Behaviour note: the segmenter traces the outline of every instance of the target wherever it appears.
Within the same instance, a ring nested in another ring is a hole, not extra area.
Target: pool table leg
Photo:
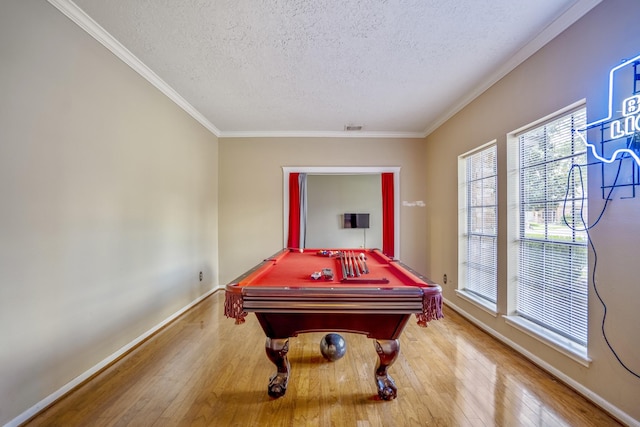
[[[267,355],[271,362],[276,365],[277,371],[270,379],[268,390],[269,396],[276,398],[283,396],[286,392],[289,377],[290,365],[287,355],[289,348],[289,338],[279,339],[274,339],[267,337],[265,345]]]
[[[379,397],[384,400],[391,400],[396,398],[397,394],[397,388],[393,379],[387,373],[388,369],[394,362],[399,354],[400,348],[399,341],[396,339],[377,339],[373,342],[379,357],[376,367],[375,374],[376,383]]]

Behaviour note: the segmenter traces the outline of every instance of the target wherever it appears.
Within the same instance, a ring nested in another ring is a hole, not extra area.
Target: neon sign
[[[640,95],[634,95],[626,97],[618,104],[614,116],[614,105],[618,86],[619,74],[629,67],[634,67],[633,76],[633,88],[632,93],[636,93],[636,81],[640,80],[640,76],[636,73],[635,68],[640,62],[640,54],[611,69],[609,76],[608,111],[607,117],[587,124],[585,128],[575,130],[576,132],[595,158],[605,163],[613,163],[618,157],[629,156],[640,166],[640,150],[636,149],[640,135]],[[609,155],[599,154],[596,145],[587,140],[587,130],[599,127],[604,128],[608,127],[609,142],[623,138],[627,138],[628,142],[625,148],[619,148]]]
[[[639,102],[640,96],[635,96],[625,99],[622,106],[624,119],[619,119],[611,122],[611,138],[615,139],[627,136],[633,135],[640,130],[640,106]]]

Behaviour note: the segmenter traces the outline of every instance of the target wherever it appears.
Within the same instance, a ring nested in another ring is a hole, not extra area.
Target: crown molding
[[[232,131],[222,132],[123,45],[82,10],[72,0],[48,0],[48,2],[118,57],[217,137],[222,138],[287,138],[298,137],[321,138],[387,138],[400,139],[425,138],[493,85],[600,3],[603,0],[579,0],[559,17],[551,23],[530,42],[517,52],[488,79],[438,118],[422,132],[324,131]]]
[[[220,137],[221,131],[207,119],[189,103],[131,52],[96,22],[81,9],[72,0],[48,0],[48,2],[109,50],[174,102],[197,121],[216,136]]]
[[[402,139],[425,138],[426,134],[419,132],[396,132],[374,131],[230,131],[221,133],[218,137],[225,138],[291,138],[295,137],[304,138],[383,138]]]
[[[600,3],[603,0],[578,0],[561,15],[547,26],[542,31],[501,66],[482,84],[478,86],[446,112],[434,121],[423,133],[425,137],[434,131],[497,82],[534,54]]]
[[[328,131],[236,131],[222,132],[146,65],[115,38],[96,22],[71,0],[48,0],[48,2],[109,50],[121,60],[153,85],[217,137],[222,138],[268,138],[275,137],[280,138],[303,137],[340,138],[424,138],[426,134],[418,132],[398,132]]]

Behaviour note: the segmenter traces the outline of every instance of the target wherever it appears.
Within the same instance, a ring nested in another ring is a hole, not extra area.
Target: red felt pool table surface
[[[339,256],[329,256],[321,255],[319,250],[313,249],[308,249],[301,253],[297,250],[283,251],[267,259],[262,267],[242,279],[236,285],[240,287],[247,286],[307,287],[332,287],[338,285],[343,286],[340,262]],[[428,283],[377,250],[351,250],[357,259],[360,254],[364,254],[369,273],[361,275],[363,281],[361,285],[370,285],[365,280],[386,279],[390,281],[383,286],[385,287],[418,286],[427,287]],[[333,280],[327,280],[323,278],[316,280],[311,278],[312,272],[319,272],[325,268],[331,268],[335,274]],[[338,250],[331,250],[328,252],[341,252]]]
[[[309,249],[302,251],[285,249],[266,259],[256,267],[226,286],[225,314],[236,319],[237,323],[242,323],[248,312],[265,313],[338,313],[417,314],[419,324],[424,325],[430,320],[442,317],[441,308],[441,287],[397,261],[386,256],[376,249],[338,250],[342,254],[349,253],[357,259],[362,252],[366,258],[366,266],[370,272],[359,277],[343,277],[340,256],[323,256],[318,249]],[[334,274],[333,280],[311,278],[311,274],[330,267]]]

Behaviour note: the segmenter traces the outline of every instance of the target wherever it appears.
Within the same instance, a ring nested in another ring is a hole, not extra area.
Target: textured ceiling
[[[361,134],[387,136],[415,136],[424,135],[597,4],[600,0],[241,0],[76,0],[74,4],[66,0],[49,0],[58,8],[75,5],[183,98],[218,136],[342,134],[346,124],[364,125]]]

